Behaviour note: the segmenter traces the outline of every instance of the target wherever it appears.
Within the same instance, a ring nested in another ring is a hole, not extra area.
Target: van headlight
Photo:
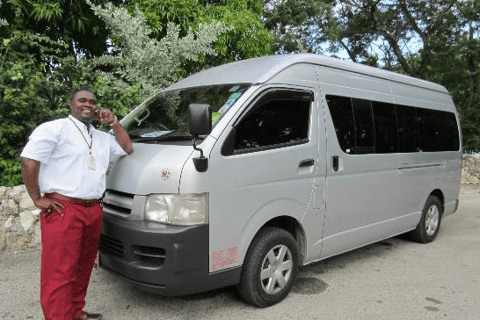
[[[145,220],[161,223],[176,225],[187,225],[208,224],[208,194],[187,194],[175,195],[153,194],[147,197],[145,208]]]

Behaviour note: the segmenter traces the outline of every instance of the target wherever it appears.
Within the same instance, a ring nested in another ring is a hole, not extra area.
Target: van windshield
[[[164,140],[176,140],[191,139],[191,137],[187,132],[187,108],[192,103],[210,104],[212,115],[212,128],[216,125],[242,95],[251,86],[247,84],[227,84],[225,85],[216,85],[182,89],[173,91],[161,92],[148,99],[129,114],[121,121],[124,128],[130,135],[133,141]]]

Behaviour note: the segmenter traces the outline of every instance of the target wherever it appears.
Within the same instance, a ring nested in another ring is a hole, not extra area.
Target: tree
[[[306,0],[270,0],[266,23],[267,27],[275,34],[279,34],[281,30],[296,30],[297,37],[290,37],[293,41],[277,48],[277,52],[289,52],[308,51],[327,54],[345,58],[345,52],[350,60],[407,74],[411,76],[433,81],[444,85],[451,93],[461,116],[465,149],[470,150],[480,150],[480,129],[478,125],[480,118],[480,76],[479,71],[480,55],[480,0],[325,0],[312,3]],[[294,3],[306,6],[299,10],[295,10]],[[330,15],[328,5],[333,9]]]
[[[104,20],[112,31],[112,39],[114,39],[116,50],[114,54],[83,61],[96,69],[97,82],[112,81],[121,88],[132,86],[138,89],[142,99],[178,80],[181,76],[184,64],[193,61],[198,61],[199,56],[215,55],[211,45],[219,36],[231,29],[218,23],[199,25],[196,31],[188,30],[182,38],[180,35],[181,31],[180,27],[171,22],[167,24],[165,36],[160,40],[150,37],[152,31],[144,19],[141,12],[137,9],[130,15],[126,9],[109,4],[103,7],[91,5],[96,14]]]
[[[218,35],[230,29],[217,24],[200,25],[195,33],[189,30],[184,37],[180,37],[180,28],[169,23],[166,36],[160,41],[148,36],[151,32],[138,10],[132,18],[125,9],[108,4],[103,8],[92,4],[94,11],[107,23],[112,31],[112,39],[117,39],[116,50],[111,54],[93,58],[88,55],[79,57],[65,54],[69,49],[69,44],[26,29],[16,30],[4,20],[0,20],[1,30],[4,36],[0,48],[0,185],[12,186],[21,182],[19,155],[31,131],[39,124],[54,117],[65,116],[69,110],[69,105],[73,92],[82,88],[90,88],[99,98],[99,107],[112,109],[118,115],[124,115],[149,95],[163,88],[179,78],[182,70],[182,65],[189,61],[196,61],[199,55],[207,56],[215,53],[211,45]],[[18,9],[15,13],[21,21],[23,13]]]
[[[166,33],[168,23],[172,22],[179,26],[180,35],[184,35],[190,30],[196,32],[200,25],[220,23],[232,28],[228,32],[221,34],[213,44],[216,55],[202,56],[196,65],[190,64],[187,73],[199,71],[204,67],[221,64],[227,62],[270,54],[272,45],[272,39],[270,34],[263,25],[262,20],[263,9],[261,0],[129,0],[125,6],[132,12],[136,5],[140,9],[147,23],[151,28],[156,39],[162,39]]]
[[[99,56],[106,52],[108,48],[107,40],[108,32],[102,20],[95,16],[90,7],[85,0],[6,0],[2,6],[2,14],[5,20],[9,23],[10,27],[18,31],[31,32],[47,36],[53,40],[61,40],[69,44],[64,53],[63,57],[70,55],[75,56],[79,54],[83,54],[89,56]],[[91,0],[98,5],[112,2],[121,3],[121,0]],[[0,36],[5,37],[2,31]]]
[[[318,45],[328,40],[327,35],[336,31],[329,26],[335,19],[332,4],[333,1],[303,0],[268,0],[264,2],[265,14],[265,27],[272,33],[274,40],[273,51],[277,53],[308,52],[315,52],[320,53],[324,50]]]
[[[10,186],[18,184],[21,180],[20,171],[19,152],[23,147],[29,134],[38,123],[67,111],[68,107],[58,104],[58,97],[62,95],[64,88],[62,84],[45,77],[46,62],[38,64],[35,56],[27,51],[32,47],[41,53],[47,47],[50,56],[56,47],[58,53],[64,50],[65,44],[53,41],[49,38],[34,33],[17,31],[8,38],[4,38],[0,45],[0,173],[0,185]]]
[[[329,40],[345,50],[353,61],[370,62],[377,66],[379,62],[387,68],[402,72],[412,76],[440,83],[447,87],[453,96],[461,117],[465,150],[480,150],[480,129],[478,125],[480,118],[480,45],[479,41],[480,27],[480,2],[476,0],[465,1],[445,0],[405,0],[387,1],[373,0],[365,1],[343,0],[337,2],[338,15],[342,18],[338,18],[338,37]]]

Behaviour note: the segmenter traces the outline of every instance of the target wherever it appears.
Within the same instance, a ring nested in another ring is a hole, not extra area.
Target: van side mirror
[[[200,151],[200,157],[193,158],[194,166],[198,172],[205,172],[208,168],[208,158],[204,157],[203,150],[196,147],[196,140],[199,135],[206,135],[210,133],[212,129],[212,123],[210,110],[210,106],[207,104],[201,104],[191,103],[188,108],[188,131],[192,136],[193,148],[198,151]]]
[[[192,136],[206,135],[210,133],[212,129],[212,122],[210,110],[210,106],[207,104],[203,104],[191,103],[188,108],[188,131]]]

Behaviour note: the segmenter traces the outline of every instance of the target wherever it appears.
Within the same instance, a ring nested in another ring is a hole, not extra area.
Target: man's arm
[[[44,211],[45,211],[45,216],[49,214],[53,210],[60,212],[64,206],[61,204],[51,199],[43,197],[41,195],[38,179],[40,166],[40,162],[39,161],[27,158],[22,158],[22,177],[25,184],[28,192],[34,203],[36,207]]]
[[[133,148],[131,140],[129,135],[117,120],[115,116],[109,109],[97,110],[98,116],[98,120],[101,123],[108,123],[111,125],[117,141],[124,151],[128,154],[133,153]]]
[[[133,148],[131,140],[129,135],[117,120],[115,120],[112,126],[112,128],[118,143],[127,154],[131,154],[133,152]]]

